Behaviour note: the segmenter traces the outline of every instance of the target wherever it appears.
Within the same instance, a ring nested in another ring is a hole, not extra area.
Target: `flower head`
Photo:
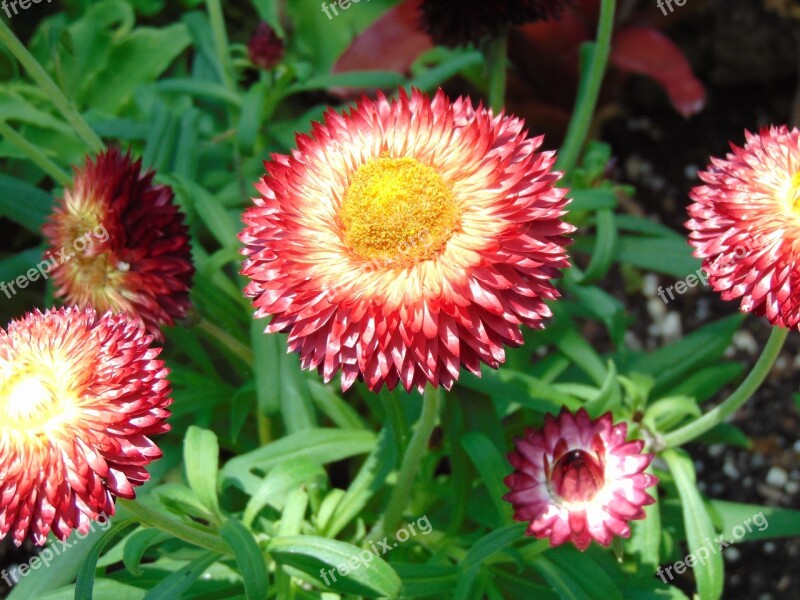
[[[80,310],[73,307],[43,312],[36,311],[10,323],[6,331],[0,329],[0,540],[10,533],[18,546],[29,534],[36,544],[43,545],[50,530],[62,541],[75,529],[87,534],[91,521],[114,515],[114,497],[134,498],[134,487],[148,480],[145,466],[162,455],[149,437],[166,431],[170,390],[163,362],[155,359],[161,350],[150,346],[152,340],[140,320],[109,313],[99,317],[92,309]]]
[[[691,218],[686,224],[690,231],[689,242],[695,248],[694,255],[703,259],[703,267],[708,274],[708,281],[724,300],[741,299],[741,310],[766,317],[774,325],[793,329],[800,324],[800,217],[800,130],[781,126],[762,130],[758,135],[745,132],[746,144],[742,148],[732,145],[732,152],[723,159],[712,158],[710,167],[699,175],[705,184],[694,188],[690,194],[693,201],[688,210]]]
[[[274,156],[257,188],[261,194],[244,214],[245,227],[239,238],[245,243],[243,274],[251,279],[244,292],[255,300],[256,317],[272,316],[267,332],[288,332],[289,348],[300,354],[303,368],[320,370],[327,382],[340,370],[344,390],[360,377],[375,392],[383,386],[422,390],[428,382],[450,388],[463,366],[478,374],[481,361],[495,368],[504,360],[504,345],[521,345],[520,325],[539,328],[551,313],[545,302],[559,295],[551,282],[568,263],[564,247],[573,228],[561,220],[566,204],[565,191],[555,187],[559,174],[552,172],[554,153],[538,151],[543,139],[528,137],[519,118],[496,116],[462,98],[451,104],[440,91],[432,101],[417,90],[409,97],[402,92],[397,100],[364,100],[349,114],[328,113],[323,124],[314,125],[313,136],[298,136],[298,149],[289,156]]]
[[[265,70],[271,70],[282,60],[285,51],[283,42],[277,35],[273,28],[267,22],[260,22],[253,33],[248,44],[248,55],[252,63],[258,67]]]
[[[58,295],[81,307],[91,306],[101,313],[109,309],[140,317],[157,339],[161,339],[160,325],[169,325],[186,314],[190,304],[188,292],[194,271],[191,256],[188,231],[169,186],[153,184],[154,172],[141,173],[141,161],[133,162],[129,154],[124,155],[114,148],[86,161],[84,168],[76,169],[73,187],[67,190],[43,229],[49,243],[48,254]]]
[[[472,42],[478,42],[487,37],[499,33],[504,27],[538,21],[558,18],[570,0],[497,0],[493,2],[482,0],[462,0],[458,3],[451,0],[421,0],[422,25],[437,44],[452,46],[466,45]]]
[[[657,484],[657,478],[645,472],[654,455],[641,453],[644,443],[640,440],[626,442],[627,427],[626,423],[613,424],[610,412],[593,421],[583,408],[573,415],[564,408],[557,418],[547,415],[542,430],[529,429],[523,439],[517,440],[516,449],[507,456],[516,470],[504,480],[510,491],[504,498],[513,504],[515,521],[530,521],[527,533],[541,539],[548,537],[554,547],[570,540],[579,550],[585,550],[593,539],[605,546],[609,545],[614,536],[630,537],[628,521],[645,518],[643,507],[655,501],[644,489]]]

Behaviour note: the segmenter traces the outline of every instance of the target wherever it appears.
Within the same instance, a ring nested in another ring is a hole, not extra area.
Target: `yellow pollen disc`
[[[14,430],[24,433],[34,434],[41,432],[44,426],[54,417],[61,414],[62,410],[56,397],[48,383],[35,374],[27,373],[11,378],[0,390],[0,430]]]
[[[795,213],[800,214],[800,170],[792,178],[789,184],[787,198],[788,196],[788,201],[792,209]]]
[[[452,189],[434,169],[413,158],[392,158],[385,156],[362,165],[353,176],[342,203],[340,214],[344,227],[345,243],[362,258],[404,262],[413,262],[430,259],[440,250],[460,223],[460,213]]]

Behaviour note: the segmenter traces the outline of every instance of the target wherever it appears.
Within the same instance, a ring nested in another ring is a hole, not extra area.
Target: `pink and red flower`
[[[685,224],[691,232],[689,237],[695,256],[702,258],[709,282],[725,301],[741,298],[741,309],[767,318],[773,325],[795,329],[800,323],[800,208],[800,130],[781,126],[764,129],[757,135],[745,131],[746,143],[744,147],[732,146],[732,151],[724,159],[712,158],[708,170],[699,174],[704,184],[693,189],[690,196],[694,202],[688,210],[691,219]]]
[[[507,456],[516,470],[504,480],[511,491],[503,497],[513,505],[515,520],[530,522],[526,534],[541,538],[549,538],[553,547],[571,541],[579,550],[585,550],[593,539],[606,547],[615,536],[630,537],[629,521],[646,518],[643,507],[655,501],[645,490],[657,483],[657,478],[645,472],[654,455],[642,453],[644,441],[626,441],[627,423],[613,424],[610,412],[592,421],[584,408],[573,414],[563,408],[557,418],[547,414],[542,430],[528,429],[523,439],[516,440],[516,449]]]
[[[344,390],[362,378],[373,392],[385,385],[422,390],[428,382],[450,389],[462,366],[479,374],[481,361],[495,368],[505,360],[504,346],[518,346],[523,342],[520,326],[540,328],[551,313],[545,301],[559,297],[552,282],[568,264],[565,247],[573,227],[562,220],[566,208],[565,190],[554,187],[560,175],[553,172],[554,152],[541,152],[542,137],[529,138],[520,119],[493,113],[462,98],[451,104],[440,90],[432,100],[415,90],[409,98],[401,89],[399,99],[362,100],[350,114],[327,113],[324,123],[314,125],[312,136],[298,135],[298,149],[288,156],[275,155],[266,165],[267,174],[257,186],[260,194],[245,213],[243,274],[251,280],[244,292],[254,300],[257,318],[272,316],[266,332],[287,332],[290,351],[299,352],[304,369],[317,369],[327,382],[339,371]]]
[[[115,514],[115,497],[134,498],[134,488],[150,478],[145,467],[162,454],[149,437],[168,431],[170,389],[163,361],[156,359],[161,349],[150,347],[153,337],[147,334],[142,321],[122,315],[97,315],[92,309],[80,310],[73,307],[43,312],[36,311],[10,323],[7,330],[0,329],[0,539],[10,534],[19,546],[29,534],[35,543],[42,546],[51,530],[57,538],[65,540],[73,530],[88,534],[92,520],[102,520]]]

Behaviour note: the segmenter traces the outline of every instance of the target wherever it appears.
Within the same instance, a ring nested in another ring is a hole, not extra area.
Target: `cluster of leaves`
[[[631,433],[657,437],[700,415],[703,404],[742,375],[743,366],[722,357],[743,319],[737,316],[715,322],[653,353],[628,348],[625,333],[632,324],[622,301],[600,285],[619,264],[633,281],[643,271],[679,278],[700,268],[682,236],[650,220],[621,213],[619,199],[634,192],[604,180],[611,149],[594,144],[571,176],[571,221],[581,228],[571,249],[577,265],[566,271],[554,318],[546,330],[526,333],[526,346],[509,352],[506,365],[479,378],[465,374],[445,402],[439,431],[422,463],[406,516],[428,518],[433,527],[334,581],[322,581],[320,570],[338,568],[390,533],[377,526],[422,404],[418,395],[386,392],[376,395],[358,384],[346,396],[302,370],[282,335],[265,336],[241,290],[238,221],[269,153],[289,151],[297,132],[307,131],[331,100],[321,92],[332,88],[414,86],[431,91],[457,74],[482,87],[482,54],[475,49],[429,51],[413,66],[411,79],[392,71],[330,75],[331,66],[353,37],[391,4],[374,0],[329,21],[315,0],[293,0],[284,6],[293,30],[284,32],[275,1],[256,1],[233,20],[244,28],[265,19],[287,38],[286,59],[271,74],[249,68],[243,43],[229,44],[219,1],[184,0],[174,18],[162,0],[65,2],[65,10],[43,20],[28,45],[102,138],[134,149],[162,182],[172,185],[190,223],[197,274],[191,296],[196,313],[187,325],[167,330],[165,353],[174,390],[173,432],[158,442],[165,453],[139,497],[157,527],[144,527],[122,508],[108,531],[96,531],[13,588],[11,599],[274,598],[396,597],[630,599],[686,597],[654,576],[658,566],[684,557],[683,542],[692,550],[763,510],[770,529],[748,533],[745,539],[800,534],[800,512],[711,501],[698,493],[692,461],[683,451],[670,450],[652,468],[660,479],[659,498],[615,555],[594,545],[584,553],[524,537],[525,524],[513,524],[502,479],[512,470],[504,456],[525,427],[541,425],[544,414],[583,406],[595,417],[607,411],[634,424]],[[27,248],[0,259],[0,280],[11,281],[41,259],[40,228],[60,190],[42,191],[47,178],[15,145],[3,140],[0,151],[8,175],[0,175],[0,213],[23,228],[11,243]],[[39,89],[22,77],[10,57],[0,53],[0,118],[17,129],[31,145],[63,167],[81,162],[86,149]],[[723,557],[718,553],[694,570],[701,598],[721,597]],[[3,305],[11,316],[42,302],[41,290],[31,286]],[[748,445],[747,437],[732,425],[720,425],[701,441]],[[581,334],[593,322],[608,331],[608,351],[600,353]],[[43,304],[52,304],[52,288],[46,288]]]

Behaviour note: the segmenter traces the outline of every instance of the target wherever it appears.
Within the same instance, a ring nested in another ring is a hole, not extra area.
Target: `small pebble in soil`
[[[734,334],[732,342],[735,348],[744,352],[748,355],[753,356],[760,350],[759,344],[758,343],[750,332],[745,330],[739,330]]]
[[[722,444],[712,444],[708,450],[709,455],[716,458],[722,456],[725,452],[726,446]]]
[[[722,471],[728,478],[733,479],[738,479],[741,477],[741,473],[735,465],[732,457],[730,456],[726,456]]]
[[[741,552],[737,548],[733,547],[728,547],[730,548],[725,549],[724,555],[725,559],[729,562],[734,562],[738,561],[741,557]]]
[[[659,284],[659,277],[656,275],[651,273],[645,275],[643,279],[642,287],[642,291],[643,295],[649,298],[655,298],[657,295]]]

